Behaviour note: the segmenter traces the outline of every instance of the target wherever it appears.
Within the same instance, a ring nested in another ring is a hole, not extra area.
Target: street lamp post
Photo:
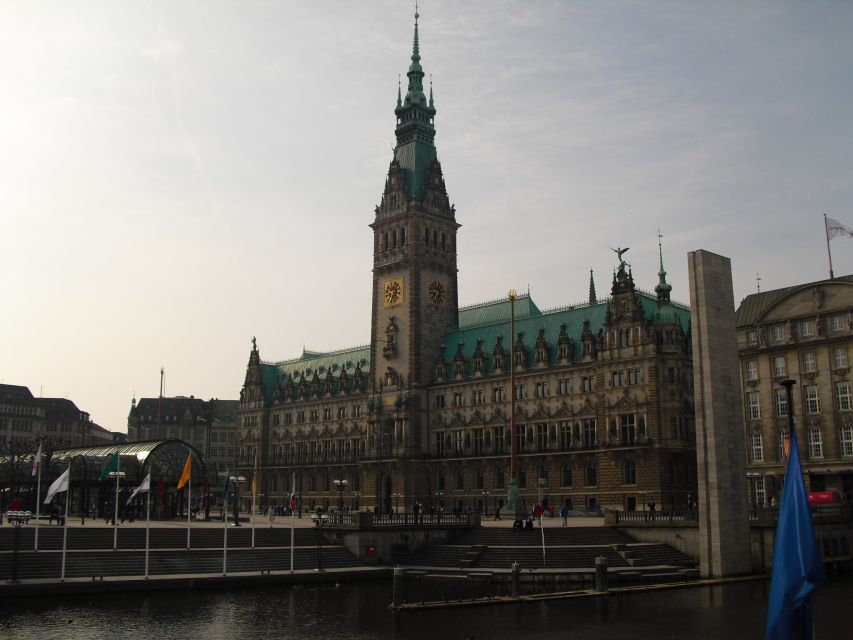
[[[6,515],[7,520],[12,523],[14,528],[13,551],[13,561],[11,575],[10,583],[18,583],[18,565],[20,528],[32,517],[31,511],[8,511]]]
[[[343,512],[344,507],[343,494],[349,482],[345,479],[334,479],[333,482],[337,489],[339,493],[339,512]]]
[[[358,490],[354,492],[355,504],[355,509],[356,511],[360,510],[360,500],[361,494]]]
[[[437,505],[436,506],[436,511],[439,515],[441,512],[443,507],[442,504],[442,497],[444,493],[441,489],[435,492]]]
[[[125,472],[119,471],[110,471],[108,477],[115,478],[116,482],[115,499],[113,528],[114,526],[114,551],[117,550],[117,523],[119,504],[119,485],[120,479],[125,477]]]
[[[399,500],[401,496],[401,493],[397,492],[392,492],[391,497],[395,499],[395,513],[399,513]]]
[[[322,538],[321,527],[327,524],[329,518],[328,514],[324,513],[322,514],[316,513],[311,515],[311,518],[314,522],[317,532],[317,567],[316,571],[323,572],[322,561]]]
[[[510,371],[510,436],[511,440],[510,471],[510,478],[507,505],[512,511],[515,519],[521,518],[520,500],[518,492],[517,455],[516,415],[515,354],[515,318],[514,307],[517,296],[516,289],[511,289],[507,296],[510,303],[511,334],[510,339],[510,357],[509,361]]]
[[[237,527],[241,526],[239,520],[239,491],[240,483],[245,483],[246,479],[244,476],[232,476],[231,479],[235,489],[234,493],[233,510],[234,526]]]
[[[488,496],[490,495],[488,491],[483,489],[482,493],[483,499],[483,515],[486,516],[488,515]]]

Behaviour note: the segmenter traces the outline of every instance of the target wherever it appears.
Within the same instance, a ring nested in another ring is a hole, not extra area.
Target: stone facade
[[[685,505],[696,488],[689,309],[671,301],[662,262],[654,294],[638,290],[620,249],[609,299],[597,300],[591,279],[589,303],[542,312],[527,294],[514,300],[514,328],[507,299],[459,309],[456,251],[458,225],[434,146],[434,100],[424,94],[416,23],[407,94],[399,94],[395,111],[397,143],[373,222],[372,330],[369,345],[333,352],[304,352],[299,358],[265,363],[253,341],[240,401],[237,450],[238,472],[248,478],[258,466],[262,503],[284,504],[294,481],[304,509],[319,507],[410,509],[416,500],[427,507],[493,512],[506,499],[511,441],[510,398],[515,392],[520,494],[528,508],[541,496],[551,506],[570,505],[573,509],[637,509],[653,501],[659,509]],[[510,389],[510,369],[514,368],[516,389]]]
[[[848,500],[853,493],[853,387],[848,359],[853,353],[853,275],[749,295],[742,301],[737,311],[737,326],[748,485],[751,507],[759,508],[780,499],[785,466],[785,441],[788,436],[787,406],[781,381],[792,378],[796,383],[793,389],[794,414],[804,475],[808,491],[837,491]]]
[[[217,472],[235,471],[235,448],[238,401],[213,399],[206,401],[190,397],[178,396],[174,397],[150,398],[133,399],[128,417],[128,442],[174,439],[179,439],[191,444],[209,460],[214,463]]]

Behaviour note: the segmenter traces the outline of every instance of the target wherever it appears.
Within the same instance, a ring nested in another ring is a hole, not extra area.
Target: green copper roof
[[[589,320],[591,332],[596,335],[603,327],[609,300],[593,304],[541,312],[527,295],[516,299],[516,334],[522,333],[528,357],[528,367],[534,366],[535,358],[535,346],[540,329],[544,329],[544,337],[549,347],[551,365],[556,362],[557,351],[556,347],[561,325],[566,325],[566,334],[574,343],[574,358],[579,358],[584,320]],[[463,352],[466,362],[466,372],[470,373],[471,361],[478,340],[483,340],[482,348],[486,355],[486,373],[492,370],[491,356],[498,337],[502,336],[504,350],[508,358],[517,337],[511,335],[509,316],[509,303],[505,300],[460,310],[460,329],[444,337],[444,360],[452,367],[459,343],[463,343]],[[671,322],[679,324],[686,332],[690,325],[690,312],[688,308],[676,303],[660,305],[654,296],[637,290],[645,318],[649,322]],[[475,319],[488,320],[482,324],[470,322]],[[463,314],[469,314],[467,321],[463,324]]]
[[[505,299],[463,307],[459,309],[459,329],[475,326],[509,321],[511,313],[509,300]],[[515,305],[516,320],[541,315],[540,311],[527,293],[517,297]]]
[[[424,73],[420,63],[418,23],[416,14],[411,62],[408,72],[408,86],[406,96],[401,102],[399,85],[395,113],[397,117],[396,135],[397,143],[394,153],[394,158],[404,172],[408,198],[419,199],[423,197],[425,177],[427,171],[437,157],[434,141],[435,131],[433,123],[435,112],[431,87],[429,103],[423,91],[423,81]]]
[[[274,396],[275,386],[277,382],[284,386],[292,379],[297,384],[302,377],[310,384],[316,371],[322,385],[324,383],[327,372],[331,370],[333,378],[337,381],[344,369],[351,380],[358,366],[365,375],[370,371],[370,346],[359,346],[351,348],[329,352],[321,352],[304,350],[302,355],[296,358],[274,363],[261,363],[261,372],[262,380],[265,386],[265,395],[267,403],[271,403]]]

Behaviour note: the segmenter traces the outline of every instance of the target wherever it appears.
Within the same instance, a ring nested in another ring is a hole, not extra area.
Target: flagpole
[[[830,275],[830,279],[834,279],[834,276],[832,264],[831,255],[829,238],[828,229],[827,214],[824,214],[825,231],[827,247],[829,262]]]
[[[147,580],[149,576],[149,555],[150,523],[150,499],[151,495],[150,476],[150,470],[149,472],[149,485],[147,495],[146,529],[145,565],[145,579]]]
[[[255,546],[255,503],[256,475],[253,479],[252,506],[252,513],[251,517],[252,529],[252,537],[251,546],[254,550]]]
[[[34,551],[37,552],[38,550],[39,521],[40,511],[40,504],[41,500],[40,496],[41,476],[41,469],[42,465],[40,460],[38,466],[37,490],[36,509],[36,515],[34,545]]]
[[[117,549],[117,523],[118,511],[119,489],[119,476],[120,456],[116,461],[116,469],[115,476],[116,480],[115,497],[114,520],[114,551],[118,550]]]
[[[187,510],[187,550],[190,550],[191,519],[191,489],[192,485],[191,480],[192,471],[190,471],[188,482]]]
[[[291,508],[291,538],[290,561],[290,572],[293,573],[294,569],[294,514],[294,509]]]
[[[230,476],[230,472],[228,468],[226,468],[226,479],[223,497],[223,523],[224,527],[223,540],[223,570],[222,575],[227,576],[227,541],[228,497],[228,493],[227,493]]]
[[[291,538],[290,561],[290,572],[293,573],[294,569],[294,541],[295,537],[294,526],[295,526],[294,519],[295,511],[293,501],[294,503],[295,491],[295,472],[293,472],[292,479],[292,485],[291,494],[289,498],[288,505],[291,512]]]
[[[68,473],[68,481],[66,489],[66,499],[63,535],[62,557],[60,582],[64,582],[65,576],[66,558],[67,540],[68,520],[70,496],[71,492],[70,483],[70,476],[71,462],[69,462]]]

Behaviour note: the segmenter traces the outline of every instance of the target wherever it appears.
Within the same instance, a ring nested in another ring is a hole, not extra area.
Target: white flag
[[[831,218],[826,217],[827,232],[829,239],[836,237],[853,237],[853,229]]]
[[[42,449],[42,445],[40,444],[36,454],[33,460],[32,467],[32,476],[36,475],[41,461]]]
[[[51,503],[55,494],[61,492],[68,491],[69,485],[70,465],[69,468],[52,483],[49,488],[44,503],[45,504]]]
[[[148,474],[144,479],[140,485],[133,491],[128,500],[126,504],[130,505],[135,496],[140,493],[144,493],[150,491],[150,470]]]

